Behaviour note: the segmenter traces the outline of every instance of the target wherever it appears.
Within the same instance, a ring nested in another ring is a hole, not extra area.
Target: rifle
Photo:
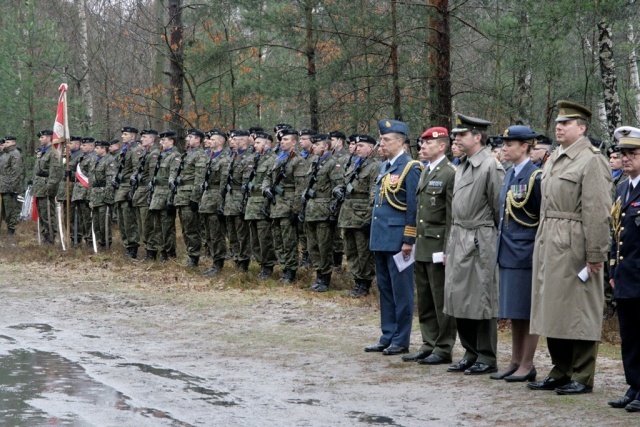
[[[171,189],[171,193],[167,202],[168,207],[175,207],[175,203],[174,199],[177,192],[177,189],[181,181],[180,178],[181,173],[184,169],[185,159],[188,153],[186,150],[182,155],[180,164],[176,172],[176,176],[174,180],[169,182],[169,185]]]
[[[307,186],[302,195],[302,207],[301,211],[299,215],[299,221],[304,223],[305,217],[305,213],[308,200],[315,197],[315,190],[313,190],[313,187],[317,181],[317,174],[321,157],[320,155],[312,165],[311,176],[307,185]]]
[[[129,198],[132,200],[134,195],[137,190],[142,179],[142,174],[144,170],[147,158],[149,152],[147,151],[143,157],[139,166],[135,174],[131,175],[130,181],[131,189],[129,194],[130,194]]]
[[[224,216],[224,211],[226,195],[232,190],[233,173],[233,168],[238,155],[237,151],[233,153],[233,157],[231,162],[228,168],[228,173],[225,185],[220,192],[222,200],[217,210],[217,216]]]
[[[210,178],[212,171],[211,167],[214,153],[212,152],[208,155],[210,156],[208,161],[207,162],[206,166],[206,170],[203,183],[201,184],[200,189],[200,195],[204,194],[205,191],[209,188],[209,184],[208,181]]]
[[[74,230],[73,234],[74,246],[78,246],[78,208],[77,204],[74,204]]]
[[[249,176],[243,185],[242,184],[241,190],[243,197],[241,205],[241,213],[244,214],[250,193],[253,188],[253,184],[252,182],[255,177],[258,164],[261,156],[259,153],[254,156],[254,164]]]
[[[161,161],[162,159],[163,153],[161,153],[158,157],[157,162],[155,166],[153,176],[148,185],[149,193],[147,199],[147,205],[150,206],[153,194],[155,189],[155,185],[157,180],[157,175],[160,168]]]
[[[273,183],[273,189],[277,195],[284,196],[284,190],[279,185],[282,180],[287,178],[286,174],[285,169],[291,158],[295,156],[295,151],[292,149],[289,154],[285,161],[280,165],[278,169],[278,173]],[[271,191],[271,187],[262,192],[266,199],[265,203],[261,210],[262,215],[266,218],[270,218],[271,210],[271,205],[276,203],[275,195]]]
[[[124,168],[127,150],[128,149],[123,147],[120,154],[120,161],[117,173],[111,183],[111,184],[114,189],[118,189],[120,185],[122,178],[122,172]]]
[[[375,153],[380,143],[379,140],[367,157],[361,161],[350,176],[346,185],[337,186],[333,191],[333,196],[329,210],[330,214],[329,219],[330,222],[336,222],[338,218],[338,214],[343,203],[347,195],[351,194],[353,190],[353,181],[359,178],[359,174],[367,160]]]

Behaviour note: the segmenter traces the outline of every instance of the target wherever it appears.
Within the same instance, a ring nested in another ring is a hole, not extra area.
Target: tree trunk
[[[231,129],[236,129],[236,118],[237,114],[236,107],[235,82],[234,66],[233,61],[233,55],[231,51],[229,51],[229,63],[228,63],[230,79],[230,91],[231,111],[232,115],[231,120]],[[227,44],[229,45],[230,41],[229,31],[226,25],[224,26],[225,32],[225,36]]]
[[[621,126],[621,110],[618,92],[617,91],[617,80],[613,55],[613,51],[610,25],[603,19],[597,24],[599,31],[599,60],[604,92],[604,101],[607,119],[607,128],[611,139],[616,128]]]
[[[182,110],[184,90],[184,72],[183,63],[184,59],[182,17],[182,0],[169,0],[170,51],[170,85],[171,91],[170,108],[171,112],[170,121],[170,126],[178,133],[177,144],[181,150],[184,145],[184,133],[182,115]]]
[[[309,107],[310,125],[312,129],[319,130],[319,119],[318,114],[319,108],[318,93],[316,79],[315,39],[314,37],[313,20],[313,14],[314,0],[306,0],[304,9],[305,15],[305,51],[307,59],[307,70],[309,97]]]
[[[80,46],[80,67],[79,80],[82,104],[85,108],[85,116],[82,125],[83,131],[87,131],[93,127],[94,105],[91,81],[91,75],[89,71],[88,31],[87,27],[86,4],[86,0],[75,0],[80,26],[79,32],[80,36],[79,44]]]
[[[152,35],[154,44],[158,47],[155,52],[154,59],[154,72],[153,77],[154,87],[154,91],[157,97],[161,97],[163,92],[157,89],[164,87],[164,61],[165,57],[160,49],[162,42],[162,37],[164,33],[163,21],[164,21],[164,0],[155,0],[156,24],[156,32]],[[158,100],[154,100],[152,104],[152,110],[151,127],[159,131],[163,130],[163,113],[161,104]]]
[[[430,68],[429,86],[431,103],[430,122],[435,126],[441,126],[451,129],[451,86],[450,63],[450,40],[449,19],[448,0],[429,0],[430,9],[429,16],[429,46],[428,61]]]
[[[637,122],[640,122],[640,77],[638,69],[636,51],[635,49],[636,37],[633,25],[629,22],[628,29],[627,39],[632,48],[629,54],[629,64],[630,88],[635,98],[634,107],[634,115]]]
[[[402,116],[401,101],[401,94],[399,80],[399,64],[398,51],[397,28],[397,0],[391,0],[391,29],[392,33],[391,50],[392,77],[393,87],[393,109],[394,119],[399,120],[403,120]]]
[[[515,105],[518,117],[514,118],[513,123],[519,123],[530,124],[531,114],[531,107],[532,91],[531,84],[532,76],[530,55],[523,55],[517,76],[517,97]],[[531,52],[532,48],[531,39],[527,34],[529,25],[529,11],[525,9],[520,11],[520,15],[519,19],[521,26],[523,46],[522,47],[522,52]]]

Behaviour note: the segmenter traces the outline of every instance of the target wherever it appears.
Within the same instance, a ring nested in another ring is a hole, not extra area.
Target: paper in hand
[[[415,253],[415,245],[414,245],[411,252],[410,256],[406,259],[401,251],[394,255],[393,258],[396,266],[399,272],[401,272],[414,263],[415,259],[414,255]]]

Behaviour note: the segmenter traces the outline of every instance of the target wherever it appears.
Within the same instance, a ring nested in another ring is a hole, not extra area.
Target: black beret
[[[284,128],[277,132],[278,141],[279,140],[283,139],[281,138],[288,135],[298,135],[298,131],[292,128]]]
[[[169,138],[174,139],[177,137],[177,133],[173,130],[163,130],[159,135],[160,138]]]
[[[229,134],[230,139],[231,138],[236,137],[242,137],[249,136],[249,131],[245,130],[241,130],[237,129],[239,130],[231,130]]]
[[[607,156],[610,156],[615,153],[619,153],[620,151],[620,147],[619,149],[618,145],[611,145],[607,150]]]
[[[354,138],[354,142],[358,143],[359,142],[363,142],[376,145],[376,139],[371,136],[367,134],[356,134],[351,136],[355,137]]]
[[[129,126],[125,126],[121,128],[121,132],[126,132],[133,133],[137,134],[138,133],[138,129],[134,127]]]
[[[264,132],[264,129],[261,127],[250,127],[249,129],[249,133],[251,134],[255,134],[259,132]]]
[[[537,144],[541,144],[552,145],[553,143],[553,141],[548,137],[544,135],[540,134],[537,134],[539,135],[535,138],[537,142]]]
[[[227,138],[227,134],[221,130],[217,129],[212,129],[204,133],[207,137],[211,137],[215,135],[222,136],[226,139]]]
[[[359,135],[357,134],[351,134],[347,139],[348,142],[356,142],[356,137]]]
[[[188,128],[187,135],[195,135],[203,139],[204,139],[205,135],[203,131],[199,129],[193,128],[189,129]]]
[[[95,142],[96,147],[104,147],[106,148],[110,146],[110,142],[108,141],[100,140]]]
[[[52,136],[53,135],[53,131],[51,130],[41,130],[37,135],[38,137],[48,135],[48,136]]]
[[[341,139],[346,140],[346,134],[340,131],[331,131],[329,134],[331,138],[337,138]]]
[[[3,142],[10,141],[17,141],[17,139],[16,137],[11,135],[7,135],[6,137],[5,135]]]
[[[263,131],[259,131],[254,134],[255,139],[256,138],[261,138],[266,139],[270,141],[273,141],[273,136]]]
[[[82,137],[80,136],[78,136],[70,135],[69,139],[70,143],[72,141],[82,141]]]
[[[274,126],[274,133],[276,133],[283,129],[287,128],[291,128],[293,127],[289,124],[285,123],[279,123]]]
[[[331,138],[330,134],[322,133],[317,134],[313,135],[311,139],[312,143],[316,143],[324,141],[329,141]]]
[[[91,143],[95,142],[95,139],[92,137],[85,137],[79,138],[78,136],[78,139],[80,139],[82,143]],[[74,140],[73,137],[72,140]]]
[[[299,136],[312,136],[316,134],[318,132],[312,129],[303,129],[298,132]]]
[[[111,145],[117,145],[121,143],[121,142],[119,138],[115,138],[109,141],[110,146]]]
[[[139,133],[142,135],[140,136],[149,134],[158,135],[158,131],[154,129],[144,129]]]

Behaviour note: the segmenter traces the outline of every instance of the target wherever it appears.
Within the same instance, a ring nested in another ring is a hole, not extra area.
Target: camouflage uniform
[[[41,147],[37,152],[34,168],[33,191],[33,196],[37,199],[36,203],[40,225],[40,231],[46,243],[54,243],[57,230],[57,220],[54,199],[56,195],[59,183],[62,178],[62,172],[58,152],[50,145],[46,147]]]
[[[242,211],[242,194],[241,190],[242,182],[242,174],[247,164],[252,162],[253,158],[251,150],[247,149],[241,153],[237,153],[229,164],[227,175],[228,179],[221,183],[221,192],[226,191],[224,203],[224,216],[226,217],[227,229],[231,247],[234,253],[236,266],[241,269],[247,271],[250,260],[250,236],[249,225],[244,219],[244,215]]]
[[[174,176],[181,162],[181,154],[173,147],[163,151],[158,159],[160,163],[157,174],[155,178],[154,190],[149,207],[149,220],[154,221],[154,228],[161,231],[161,239],[159,247],[162,251],[162,261],[165,262],[170,256],[175,257],[175,223],[176,213],[175,206],[168,206],[168,200],[171,194],[169,186],[169,180],[170,176]]]
[[[336,227],[334,234],[333,263],[334,268],[341,268],[343,260],[344,251],[344,240],[341,229]],[[340,165],[342,173],[346,173],[347,169],[346,165],[347,165],[351,156],[347,149],[344,148],[339,151],[334,153],[332,156],[336,164]]]
[[[375,187],[379,169],[379,162],[373,158],[367,158],[363,160],[357,159],[345,175],[345,183],[351,183],[347,187],[345,194],[345,199],[340,210],[338,220],[338,227],[343,230],[346,257],[349,272],[354,276],[356,286],[350,295],[357,296],[368,293],[375,274],[375,261],[373,253],[369,249],[370,226]]]
[[[61,157],[63,174],[59,183],[56,198],[57,203],[61,208],[61,223],[65,226],[67,219],[67,210],[66,206],[67,194],[66,190],[67,188],[67,183],[66,174],[69,173],[69,183],[70,195],[71,195],[74,183],[76,178],[75,177],[76,167],[82,154],[82,150],[78,149],[69,153],[69,167],[65,167],[66,158],[64,154]],[[73,207],[71,206],[70,216],[71,220],[71,232],[73,236]]]
[[[292,154],[282,151],[271,168],[270,173],[266,175],[262,185],[262,191],[269,190],[275,195],[276,203],[271,206],[270,217],[272,221],[272,234],[281,236],[283,257],[283,282],[294,282],[298,266],[298,242],[297,231],[298,217],[302,208],[301,199],[302,193],[305,188],[306,176],[308,169],[308,162],[294,151]],[[282,166],[286,177],[278,183],[282,193],[277,188],[273,188]]]
[[[203,177],[206,166],[207,158],[202,148],[193,148],[188,150],[182,161],[182,169],[179,176],[177,176],[177,171],[171,174],[169,180],[171,182],[175,182],[176,190],[174,202],[178,212],[182,228],[182,232],[191,266],[197,266],[200,255],[202,240],[200,233],[199,226],[198,205],[200,200],[199,186],[195,185],[195,181],[196,175]]]
[[[311,258],[308,247],[308,241],[305,230],[305,227],[303,223],[299,222],[296,226],[296,231],[299,244],[303,251],[301,260],[300,265],[303,267],[311,267],[314,261]],[[311,150],[309,151],[302,150],[299,145],[296,146],[297,152],[302,158],[306,160],[307,164],[311,164],[316,159]]]
[[[244,219],[249,222],[250,230],[252,254],[261,267],[259,277],[265,279],[269,277],[273,271],[274,266],[277,261],[271,227],[271,221],[263,216],[262,209],[266,201],[262,194],[261,187],[264,180],[273,166],[276,157],[270,153],[266,153],[262,155],[256,154],[258,161],[254,164],[252,168],[246,168],[243,174],[243,182],[247,184],[248,197],[245,209],[245,215]],[[255,174],[252,180],[248,182],[251,172],[255,167]]]
[[[228,163],[230,160],[228,149],[224,149],[217,153],[212,151],[205,167],[203,179],[196,178],[196,184],[202,180],[201,191],[202,194],[199,206],[199,215],[204,218],[205,227],[204,231],[207,244],[213,263],[211,268],[202,274],[213,276],[219,269],[223,268],[224,262],[227,252],[226,233],[224,227],[225,221],[224,217],[217,212],[221,205],[222,201],[220,190],[223,174],[228,168]]]
[[[160,240],[160,229],[156,230],[153,225],[148,216],[149,211],[148,207],[149,187],[160,153],[161,149],[158,144],[154,144],[146,150],[144,155],[141,159],[134,177],[137,187],[133,195],[132,202],[135,212],[139,233],[146,249],[146,254],[145,259],[152,260],[156,257]]]
[[[130,179],[135,172],[145,151],[135,144],[131,144],[122,148],[119,158],[118,167],[119,172],[112,184],[116,190],[114,200],[116,205],[119,228],[122,242],[125,248],[126,255],[131,258],[136,258],[139,245],[139,235],[135,211],[132,204],[132,199]]]
[[[112,241],[112,236],[110,224],[111,220],[109,212],[109,208],[113,201],[113,190],[111,185],[111,181],[115,176],[115,169],[111,167],[112,163],[108,163],[112,160],[108,154],[101,157],[96,155],[94,159],[93,165],[90,169],[89,182],[89,200],[91,211],[92,229],[95,234],[96,243],[101,248],[105,248],[107,244],[111,247]]]
[[[83,238],[87,243],[91,243],[91,212],[88,187],[84,187],[76,178],[76,168],[79,163],[80,169],[85,176],[90,177],[92,169],[95,163],[96,155],[94,151],[84,153],[74,158],[75,162],[70,160],[70,171],[72,175],[73,186],[72,190],[71,199],[72,204],[71,209],[71,222],[75,225],[77,217],[77,235],[78,243],[81,243]]]
[[[8,234],[14,234],[16,226],[20,219],[21,205],[17,198],[18,194],[22,192],[25,173],[24,164],[21,152],[15,146],[11,146],[4,149],[0,154],[0,192],[2,199],[2,218],[0,218],[0,223],[3,221],[7,222],[8,230]]]

